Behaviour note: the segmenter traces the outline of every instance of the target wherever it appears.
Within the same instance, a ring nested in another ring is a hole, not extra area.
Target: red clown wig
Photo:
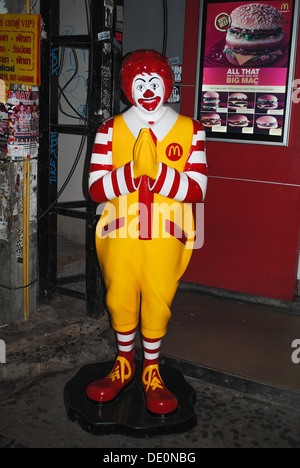
[[[132,93],[132,87],[133,81],[136,75],[145,73],[149,74],[154,73],[158,74],[163,80],[165,88],[164,102],[167,101],[173,89],[174,83],[174,74],[167,57],[154,50],[141,49],[134,52],[125,57],[122,63],[121,70],[121,87],[130,103],[134,104]]]

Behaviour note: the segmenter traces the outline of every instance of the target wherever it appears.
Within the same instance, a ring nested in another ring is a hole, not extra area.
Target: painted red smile
[[[160,96],[150,99],[139,99],[138,101],[140,105],[148,111],[154,111],[158,105],[161,100]]]

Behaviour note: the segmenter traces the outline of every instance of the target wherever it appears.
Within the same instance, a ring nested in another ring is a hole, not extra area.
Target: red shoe
[[[166,388],[159,373],[158,364],[153,364],[145,367],[143,371],[142,378],[143,388],[145,393],[146,399],[146,404],[148,411],[156,414],[163,415],[174,412],[178,407],[178,402],[176,397],[169,391]]]
[[[112,370],[108,376],[92,383],[87,387],[86,394],[88,398],[96,402],[108,402],[113,400],[119,394],[121,390],[133,380],[135,373],[135,366],[133,357],[129,361],[124,357],[119,355],[116,360],[115,364]]]

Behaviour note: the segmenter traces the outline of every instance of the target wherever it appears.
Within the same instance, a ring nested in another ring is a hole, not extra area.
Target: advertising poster
[[[8,134],[8,111],[6,107],[4,102],[0,102],[0,155],[5,152],[7,148]]]
[[[8,117],[7,123],[8,129],[8,138],[6,156],[11,159],[25,159],[29,154],[32,159],[38,156],[39,137],[39,97],[38,88],[34,88],[28,91],[23,91],[10,89],[8,95],[7,113]]]
[[[264,1],[260,2],[226,2],[204,1],[202,33],[201,85],[199,91],[198,118],[202,123],[209,137],[216,139],[236,140],[272,144],[285,144],[286,132],[285,126],[288,126],[289,112],[288,80],[293,58],[291,54],[292,46],[295,0]]]
[[[0,78],[8,83],[21,84],[36,86],[40,86],[40,46],[41,24],[40,15],[20,15],[0,14]]]
[[[0,79],[0,160],[5,153],[7,148],[8,134],[8,112],[6,104],[7,99],[6,96],[6,86],[4,81]]]

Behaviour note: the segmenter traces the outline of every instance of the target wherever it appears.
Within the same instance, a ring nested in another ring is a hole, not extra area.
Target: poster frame
[[[296,61],[297,42],[299,27],[300,0],[291,0],[293,3],[293,17],[291,23],[290,45],[289,58],[287,70],[285,100],[285,111],[283,117],[283,131],[281,136],[277,137],[266,135],[261,135],[248,137],[248,135],[239,133],[233,134],[218,132],[206,132],[206,140],[211,141],[234,143],[257,144],[261,145],[288,146],[289,142],[290,129],[292,105],[292,98],[295,90],[294,85]],[[229,3],[236,3],[239,5],[243,2],[239,1],[235,2],[230,0],[226,0],[222,2],[219,0],[200,0],[199,15],[199,22],[197,52],[196,77],[194,112],[194,118],[201,121],[201,99],[203,82],[204,62],[204,49],[206,38],[205,17],[204,13],[205,9],[208,4]],[[244,3],[259,3],[252,0],[248,0]],[[270,0],[266,0],[267,4]]]

